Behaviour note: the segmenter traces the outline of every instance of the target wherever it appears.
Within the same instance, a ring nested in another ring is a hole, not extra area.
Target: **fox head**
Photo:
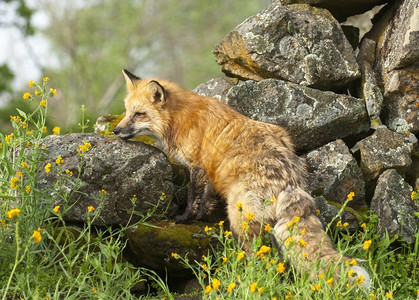
[[[124,102],[126,111],[125,116],[113,130],[114,134],[124,139],[127,139],[139,136],[151,136],[159,139],[163,136],[167,126],[168,117],[165,108],[168,96],[167,92],[162,85],[156,80],[143,80],[126,70],[122,70],[126,81],[127,93]]]

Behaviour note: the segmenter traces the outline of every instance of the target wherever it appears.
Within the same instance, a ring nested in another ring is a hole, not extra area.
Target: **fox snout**
[[[124,127],[118,126],[117,126],[113,129],[113,133],[117,136],[123,139],[128,139],[133,137],[133,133],[128,129]]]

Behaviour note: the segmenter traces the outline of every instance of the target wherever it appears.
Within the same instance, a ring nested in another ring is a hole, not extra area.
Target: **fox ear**
[[[167,93],[163,87],[160,83],[154,80],[150,81],[150,86],[154,99],[154,103],[161,103],[163,104],[166,100]]]
[[[129,70],[124,69],[123,72],[124,77],[125,77],[127,88],[128,90],[132,90],[134,87],[136,81],[140,80],[142,79],[133,74],[128,71]]]

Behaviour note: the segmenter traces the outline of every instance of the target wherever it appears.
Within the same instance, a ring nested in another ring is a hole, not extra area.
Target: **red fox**
[[[352,259],[346,256],[341,256],[334,247],[330,238],[326,234],[320,221],[317,217],[314,199],[304,190],[304,175],[305,171],[302,161],[295,153],[292,141],[286,130],[280,126],[256,121],[242,115],[227,105],[215,99],[199,95],[184,89],[172,82],[161,79],[141,79],[124,69],[124,74],[128,91],[124,100],[126,115],[114,129],[114,134],[124,139],[142,135],[152,136],[161,142],[161,146],[167,154],[173,156],[193,169],[203,170],[214,190],[226,200],[228,218],[232,231],[239,240],[244,242],[245,251],[251,252],[251,242],[253,237],[261,232],[261,226],[270,225],[273,229],[273,234],[281,251],[286,252],[294,266],[303,271],[313,272],[312,265],[320,259],[326,271],[333,264]],[[358,275],[357,281],[367,287],[371,284],[368,273],[362,266],[354,264],[349,268]],[[335,277],[339,277],[342,269],[336,268]],[[245,237],[242,227],[246,221],[247,232]],[[248,218],[250,212],[252,219]]]

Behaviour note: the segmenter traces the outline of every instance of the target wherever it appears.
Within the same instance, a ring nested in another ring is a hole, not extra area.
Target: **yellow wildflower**
[[[51,87],[50,91],[51,95],[56,96],[56,89],[52,89]]]
[[[13,218],[17,217],[20,214],[21,210],[17,208],[13,209],[7,212],[8,218],[12,219]]]
[[[376,298],[374,294],[371,293],[367,295],[372,298],[374,300],[376,300]]]
[[[361,285],[365,280],[365,278],[361,275],[356,279],[355,284],[357,284]]]
[[[353,269],[350,269],[348,272],[348,277],[352,277],[354,272]]]
[[[30,194],[31,190],[31,188],[28,184],[25,188],[25,192],[28,194]]]
[[[295,223],[299,222],[300,218],[301,217],[295,216],[294,216],[292,220],[290,221],[291,222],[286,224],[287,228],[288,228],[292,227]]]
[[[102,189],[98,192],[102,195],[105,195],[107,193],[105,189]]]
[[[40,228],[37,229],[39,230],[34,230],[33,233],[32,237],[34,238],[34,243],[36,243],[40,242],[42,237],[40,232]]]
[[[46,173],[49,173],[51,170],[51,163],[47,163],[47,166],[46,164],[45,169]]]
[[[213,290],[211,286],[207,285],[205,288],[204,293],[207,294],[212,292]]]
[[[244,221],[242,223],[242,230],[247,230],[249,227],[248,223]]]
[[[29,83],[29,87],[32,87],[36,85],[36,83],[32,80],[30,80]]]
[[[57,156],[56,163],[58,164],[62,164],[64,161],[60,155],[58,158]]]
[[[252,282],[254,283],[251,283],[249,287],[251,292],[254,293],[255,292],[257,287],[257,283],[256,282]]]
[[[270,224],[266,224],[264,228],[265,231],[269,233],[271,231],[271,227]]]
[[[235,282],[231,282],[228,287],[227,290],[227,292],[232,292],[232,290],[236,287],[236,283]]]
[[[211,231],[213,229],[211,227],[205,226],[205,227],[204,231],[207,232]]]
[[[327,280],[326,283],[330,285],[331,287],[333,283],[333,278],[331,278]]]
[[[351,263],[352,267],[353,266],[357,265],[357,262],[355,258],[352,258]]]
[[[42,133],[47,133],[47,128],[48,127],[44,126],[43,127]]]
[[[87,209],[90,213],[91,212],[95,210],[96,209],[92,206],[88,206]]]
[[[10,180],[10,187],[13,189],[17,189],[19,186],[17,184],[20,180],[20,178],[16,176],[14,177]]]
[[[243,259],[245,255],[245,251],[240,251],[242,252],[238,253],[237,260],[239,260]]]
[[[312,287],[312,292],[314,293],[316,291],[320,291],[321,288],[320,285],[316,284],[313,286]]]
[[[391,298],[393,296],[393,292],[388,292],[390,293],[386,293],[386,298]]]
[[[44,107],[46,107],[46,99],[45,101],[44,99],[40,101],[40,105]]]
[[[343,221],[339,220],[336,225],[336,227],[338,227],[342,226],[342,222]]]
[[[32,96],[31,95],[29,92],[26,92],[25,94],[24,92],[23,99],[28,99]]]
[[[227,231],[227,229],[224,233],[226,238],[227,238],[232,235],[232,232],[231,231]]]
[[[370,240],[366,240],[368,241],[364,241],[363,248],[368,251],[371,245],[372,241]]]
[[[347,196],[347,200],[350,201],[352,201],[354,196],[355,196],[355,193],[354,192],[350,192]]]
[[[302,239],[299,239],[298,243],[299,243],[301,247],[303,247],[307,245],[305,241],[301,238]]]
[[[218,223],[219,227],[222,227],[224,223],[224,221],[221,221]]]
[[[243,207],[243,203],[239,202],[236,204],[236,208],[237,207],[239,211],[242,211]]]
[[[223,263],[227,262],[228,258],[226,257],[222,257]]]
[[[44,77],[43,80],[43,82],[47,82],[51,79],[48,77]]]
[[[215,290],[219,290],[220,284],[221,284],[220,280],[219,280],[216,278],[215,277],[212,281],[212,286]]]
[[[258,290],[259,295],[262,295],[263,293],[263,287],[260,287]]]
[[[348,227],[349,225],[350,224],[346,222],[344,223],[343,224],[344,227]]]
[[[65,172],[67,172],[65,173],[71,177],[73,176],[73,172],[67,169]]]
[[[319,215],[320,214],[320,210],[318,209],[316,209],[316,215]]]
[[[416,191],[412,191],[411,195],[411,199],[414,200],[419,198],[418,193]]]
[[[271,247],[263,245],[262,245],[258,251],[256,252],[256,256],[263,256],[263,254],[269,253],[271,251]]]
[[[249,221],[253,219],[254,218],[254,214],[250,212],[249,211],[247,218]]]
[[[272,195],[271,200],[271,204],[274,204],[276,200],[274,195],[273,197]]]
[[[282,274],[285,270],[284,264],[281,262],[280,261],[277,265],[277,271]]]
[[[364,224],[361,224],[361,226],[364,230],[365,229],[367,228],[366,223],[362,223]]]
[[[60,206],[55,206],[53,210],[55,213],[59,213],[60,211]]]
[[[174,258],[178,258],[178,254],[177,253],[173,253],[172,251],[171,256]]]
[[[10,143],[14,136],[14,133],[13,133],[9,134],[9,135],[5,137],[5,140],[7,144],[11,144]]]
[[[84,142],[83,145],[79,145],[79,149],[77,149],[77,152],[82,154],[81,155],[85,154],[84,153],[89,151],[91,147],[91,144],[88,142]]]
[[[59,135],[60,133],[61,128],[57,126],[53,127],[52,131],[53,135]]]

